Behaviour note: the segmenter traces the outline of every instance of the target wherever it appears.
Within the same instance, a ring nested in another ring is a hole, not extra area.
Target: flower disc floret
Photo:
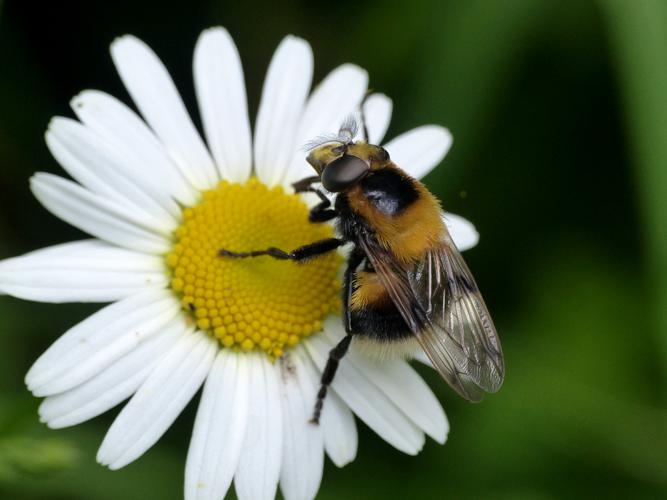
[[[166,256],[171,275],[171,287],[179,296],[182,306],[201,330],[209,332],[217,338],[223,346],[244,351],[261,350],[273,358],[280,357],[286,348],[298,344],[301,339],[321,330],[325,317],[340,310],[340,285],[337,274],[342,258],[335,252],[301,263],[264,256],[252,258],[223,257],[218,254],[221,249],[242,252],[277,247],[288,251],[303,245],[332,236],[332,228],[325,224],[308,223],[308,208],[300,196],[286,193],[282,187],[270,188],[253,178],[244,184],[233,184],[223,181],[214,189],[203,193],[200,203],[183,210],[182,224],[176,231],[172,251]]]

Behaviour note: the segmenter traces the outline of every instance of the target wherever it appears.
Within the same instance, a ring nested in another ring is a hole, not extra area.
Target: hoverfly
[[[318,174],[293,184],[296,192],[314,192],[322,200],[310,211],[309,222],[317,223],[335,220],[339,237],[318,241],[290,251],[275,248],[239,253],[221,250],[223,256],[240,257],[271,256],[278,259],[305,261],[334,250],[347,243],[353,244],[344,277],[343,298],[345,336],[331,351],[323,373],[312,420],[318,423],[327,392],[341,360],[347,352],[353,337],[384,350],[389,346],[417,343],[440,374],[453,389],[468,401],[480,401],[484,392],[496,392],[503,383],[504,365],[501,347],[494,325],[474,279],[447,230],[439,202],[422,183],[411,177],[391,161],[389,154],[383,147],[367,143],[368,136],[362,111],[361,118],[365,139],[354,141],[359,128],[354,118],[347,119],[336,136],[319,138],[307,146],[310,151],[306,159]],[[312,185],[320,183],[325,190],[336,195],[334,206],[322,190]]]

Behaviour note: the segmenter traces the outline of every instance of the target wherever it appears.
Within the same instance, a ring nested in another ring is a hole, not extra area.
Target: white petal
[[[274,499],[279,478],[282,453],[282,426],[280,392],[278,377],[274,368],[263,353],[247,354],[249,367],[249,408],[247,420],[248,431],[245,435],[238,466],[234,479],[236,494],[239,500],[269,500]]]
[[[286,500],[307,500],[315,497],[321,481],[323,466],[324,445],[320,426],[310,423],[317,390],[316,387],[319,381],[313,378],[306,365],[306,352],[301,348],[295,348],[289,355],[282,357],[276,366],[281,382],[283,426],[283,453],[280,483],[282,494]]]
[[[175,86],[165,67],[155,54],[144,42],[130,35],[126,35],[115,40],[111,46],[111,54],[119,74],[132,98],[146,120],[161,140],[170,156],[179,167],[184,176],[196,187],[201,190],[209,189],[215,185],[218,179],[213,162],[191,119]]]
[[[90,419],[105,412],[131,396],[147,378],[159,360],[188,329],[183,317],[178,316],[158,332],[151,336],[130,352],[87,381],[66,392],[45,398],[39,408],[40,420],[52,428],[61,428],[75,425]]]
[[[356,111],[367,88],[368,80],[368,73],[360,67],[350,64],[345,64],[333,70],[314,90],[309,99],[299,125],[290,168],[286,175],[285,184],[290,184],[303,178],[313,174],[312,167],[305,161],[306,153],[303,149],[303,145],[319,136],[337,132],[345,118]]]
[[[383,146],[388,151],[393,162],[412,176],[418,179],[423,177],[442,161],[452,144],[452,136],[446,128],[435,125],[424,125],[403,133]]]
[[[450,213],[445,213],[444,216],[445,223],[450,234],[459,251],[464,251],[474,247],[479,241],[479,234],[472,223],[460,216]]]
[[[61,219],[86,232],[101,239],[117,245],[142,252],[162,254],[170,248],[169,239],[155,232],[142,219],[122,205],[103,198],[68,180],[51,174],[37,173],[31,179],[31,188],[35,196],[48,210]]]
[[[235,182],[245,182],[250,175],[252,159],[251,154],[251,136],[246,93],[241,62],[238,51],[230,35],[225,29],[219,27],[205,30],[200,37],[195,49],[194,62],[194,73],[195,87],[207,142],[214,157],[220,178]]]
[[[46,136],[46,142],[52,154],[66,171],[76,180],[91,191],[113,201],[126,205],[130,205],[133,212],[139,213],[143,219],[150,221],[152,226],[168,236],[177,226],[177,219],[161,205],[159,196],[153,197],[152,190],[145,190],[139,181],[141,177],[136,174],[135,167],[123,157],[121,153],[106,142],[96,133],[79,122],[67,118],[57,117],[51,120]]]
[[[195,331],[182,337],[160,361],[149,377],[119,414],[107,433],[97,455],[97,461],[115,471],[138,458],[152,446],[163,435],[197,391],[208,374],[218,348],[216,341],[199,331]]]
[[[350,352],[348,356],[373,382],[399,408],[420,428],[428,435],[441,444],[445,442],[449,427],[443,410],[438,400],[425,382],[413,368],[406,361],[399,359],[387,359],[380,362],[374,361],[356,352]]]
[[[350,463],[356,458],[358,443],[358,437],[356,425],[353,414],[346,404],[345,404],[333,390],[327,396],[327,402],[322,411],[321,422],[324,434],[325,448],[329,457],[337,467],[342,467]]]
[[[326,401],[322,411],[320,422],[324,438],[325,450],[336,466],[341,467],[353,461],[356,456],[358,444],[358,437],[355,420],[351,410],[332,389],[327,395]],[[309,356],[305,356],[308,358],[305,364],[312,373],[312,379],[318,381],[322,378],[317,371]]]
[[[69,330],[51,345],[33,365],[26,376],[26,385],[37,396],[51,395],[68,390],[96,375],[119,358],[141,345],[179,313],[180,305],[168,290],[149,290],[103,308]]]
[[[247,356],[235,353],[227,349],[221,349],[206,382],[197,414],[187,459],[185,474],[185,500],[219,500],[224,498],[236,470],[246,432],[249,398],[249,369]],[[255,471],[256,475],[262,475],[263,471]]]
[[[25,299],[46,302],[108,302],[118,300],[148,288],[163,288],[167,283],[167,277],[164,271],[165,265],[162,258],[139,253],[109,245],[98,240],[85,240],[46,248],[21,256],[0,261],[0,292]]]
[[[336,392],[354,412],[362,420],[382,438],[397,449],[411,455],[415,455],[422,449],[424,442],[424,435],[376,385],[371,382],[363,371],[350,359],[346,356],[341,362],[333,382],[332,387]],[[320,370],[324,370],[328,357],[329,350],[334,346],[324,335],[319,335],[308,340],[305,344],[313,360]]]
[[[280,182],[293,156],[297,130],[307,95],[311,84],[313,68],[313,58],[311,49],[307,42],[293,36],[286,36],[278,47],[270,63],[263,89],[257,119],[254,142],[254,152],[256,172],[261,181],[271,186]]]
[[[372,144],[381,144],[389,125],[391,117],[393,104],[390,98],[383,94],[372,94],[366,100],[364,107],[364,112],[369,135],[368,142]]]
[[[195,204],[199,192],[189,183],[168,155],[164,147],[141,119],[127,106],[112,96],[99,91],[87,90],[74,97],[70,103],[72,108],[83,123],[102,137],[125,159],[136,177],[136,181],[146,190],[153,193],[169,211],[175,215],[180,215],[180,208],[170,197],[175,198],[185,205]]]

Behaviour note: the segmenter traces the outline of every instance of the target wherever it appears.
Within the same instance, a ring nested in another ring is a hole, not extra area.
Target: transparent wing
[[[496,392],[502,384],[504,376],[504,367],[501,346],[492,321],[472,275],[448,234],[440,245],[428,251],[423,260],[409,267],[402,266],[384,250],[367,241],[360,243],[396,306],[438,372],[461,396],[472,401],[481,401],[484,392]]]
[[[501,346],[492,320],[473,277],[463,259],[450,238],[446,237],[440,246],[428,252],[425,259],[417,264],[408,274],[411,291],[422,308],[430,328],[426,328],[420,341],[429,357],[448,358],[474,385],[487,392],[496,392],[502,384],[504,377],[504,366]]]

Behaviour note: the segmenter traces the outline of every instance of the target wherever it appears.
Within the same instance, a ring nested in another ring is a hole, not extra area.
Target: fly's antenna
[[[305,151],[309,151],[328,143],[336,143],[342,145],[344,145],[352,143],[359,130],[359,126],[354,115],[350,115],[345,118],[336,134],[331,134],[321,135],[306,143],[302,148]]]
[[[367,124],[365,115],[364,106],[369,97],[373,94],[373,89],[368,89],[365,94],[359,106],[359,112],[360,118],[363,137],[363,140],[368,143],[369,141],[369,136]]]
[[[351,144],[361,128],[364,142],[368,142],[369,136],[364,107],[367,100],[374,92],[369,89],[365,94],[360,103],[357,111],[353,114],[348,115],[343,121],[337,134],[331,134],[321,135],[307,142],[301,149],[305,151],[309,151],[328,143],[338,143],[342,145]]]
[[[309,141],[302,146],[300,150],[306,151],[310,151],[322,145],[329,143],[338,143],[342,144],[345,142],[340,140],[340,132],[339,134],[335,134],[321,135]]]
[[[338,135],[338,140],[344,144],[348,144],[352,142],[357,134],[359,129],[358,123],[354,115],[348,115],[344,120],[339,130]]]

